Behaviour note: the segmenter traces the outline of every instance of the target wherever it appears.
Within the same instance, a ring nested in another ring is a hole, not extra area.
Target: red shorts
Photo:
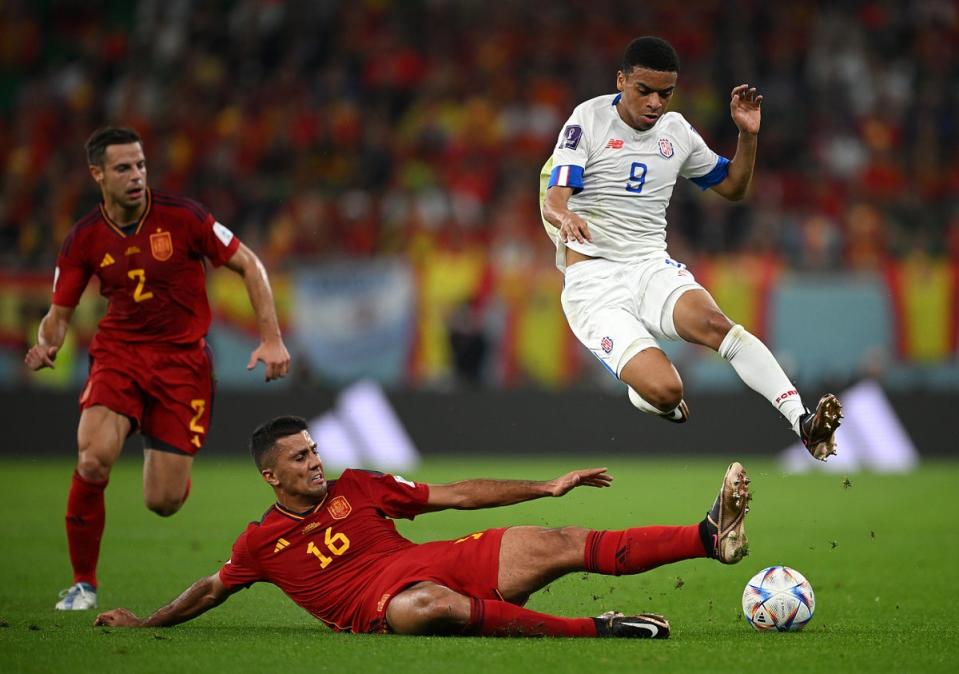
[[[90,353],[91,362],[89,375],[79,401],[81,409],[101,405],[130,418],[145,437],[147,448],[194,456],[202,446],[211,422],[215,384],[212,352],[203,340],[196,345],[178,346],[136,345],[94,340]]]
[[[456,540],[425,543],[390,557],[388,566],[377,576],[363,596],[352,627],[354,633],[389,632],[386,613],[390,600],[405,589],[419,582],[431,581],[449,588],[461,594],[478,599],[503,599],[498,590],[498,579],[500,548],[505,528],[497,528],[475,533]]]

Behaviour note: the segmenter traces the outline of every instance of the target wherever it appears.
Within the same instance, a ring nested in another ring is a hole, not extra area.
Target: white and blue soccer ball
[[[742,598],[743,612],[748,623],[758,631],[799,631],[812,619],[815,609],[815,598],[812,586],[801,573],[787,566],[777,565],[765,568],[752,577],[745,587]]]

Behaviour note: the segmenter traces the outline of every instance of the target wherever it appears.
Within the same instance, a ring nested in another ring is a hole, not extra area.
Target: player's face
[[[617,75],[617,88],[622,94],[617,109],[624,122],[637,130],[644,131],[652,128],[666,111],[677,82],[678,73],[651,70],[646,68],[635,67],[627,74],[620,70]]]
[[[126,210],[134,210],[146,204],[147,172],[144,153],[139,142],[128,144],[106,146],[103,167],[90,166],[91,175],[101,188],[106,202],[115,204]]]
[[[307,430],[278,440],[275,461],[272,470],[264,470],[264,475],[269,482],[287,495],[311,502],[318,502],[326,495],[327,487],[322,461],[316,451],[317,447]]]

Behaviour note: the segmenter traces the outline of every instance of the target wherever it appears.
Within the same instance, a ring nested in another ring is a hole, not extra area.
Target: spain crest
[[[659,138],[658,143],[659,153],[665,158],[670,158],[673,156],[674,152],[673,146],[668,138]]]
[[[173,249],[172,238],[170,232],[158,230],[156,233],[150,235],[150,242],[151,252],[154,258],[159,261],[166,261],[173,255]]]
[[[332,500],[327,509],[331,517],[338,520],[346,518],[351,512],[351,507],[345,496],[337,496]]]

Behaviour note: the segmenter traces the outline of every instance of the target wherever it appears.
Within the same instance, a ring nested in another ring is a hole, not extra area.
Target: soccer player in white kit
[[[683,264],[670,258],[666,246],[666,208],[679,175],[728,199],[741,201],[749,187],[755,162],[762,96],[745,83],[731,91],[730,112],[739,132],[736,153],[731,161],[714,153],[680,113],[666,111],[678,77],[679,59],[671,44],[657,37],[640,37],[628,44],[617,80],[618,94],[596,97],[577,106],[561,132],[554,153],[542,170],[540,203],[544,225],[556,247],[556,265],[566,275],[561,303],[573,333],[627,387],[630,401],[639,409],[681,423],[689,417],[679,373],[658,345],[657,339],[678,340],[704,345],[718,351],[747,385],[767,399],[786,419],[814,457],[823,461],[836,451],[834,433],[842,417],[840,401],[831,393],[821,398],[814,413],[805,409],[799,394],[767,347],[741,326],[733,323]]]

